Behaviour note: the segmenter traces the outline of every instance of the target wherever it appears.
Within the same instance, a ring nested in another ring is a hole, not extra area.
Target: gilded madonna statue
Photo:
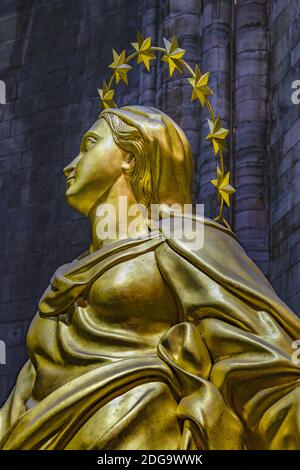
[[[281,301],[257,266],[248,258],[233,232],[215,221],[193,215],[197,230],[204,230],[204,245],[200,248],[191,248],[187,238],[166,237],[163,230],[151,228],[147,216],[142,220],[137,238],[119,237],[120,227],[116,227],[117,239],[99,238],[99,208],[106,202],[117,208],[119,197],[125,197],[129,207],[137,203],[181,206],[191,202],[192,160],[189,144],[183,132],[173,120],[157,109],[140,106],[130,106],[119,109],[107,108],[83,137],[79,154],[64,170],[66,178],[66,199],[69,205],[89,219],[91,228],[90,248],[75,260],[58,268],[40,301],[38,311],[29,329],[27,340],[29,359],[20,372],[14,389],[0,412],[0,448],[4,450],[23,449],[152,449],[300,449],[300,366],[292,361],[293,341],[300,338],[300,322],[297,316]]]

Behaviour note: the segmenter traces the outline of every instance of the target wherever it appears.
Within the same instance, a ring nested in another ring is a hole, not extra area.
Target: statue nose
[[[64,168],[63,171],[65,177],[68,177],[72,175],[72,172],[74,172],[75,166],[70,164]]]
[[[78,156],[68,165],[63,169],[63,172],[66,178],[67,177],[72,176],[75,172],[76,167],[78,160],[79,162],[80,157]]]

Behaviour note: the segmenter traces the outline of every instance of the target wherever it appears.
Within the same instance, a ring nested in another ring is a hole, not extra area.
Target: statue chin
[[[79,196],[76,191],[72,192],[72,187],[70,187],[66,189],[65,194],[65,200],[68,206],[75,210],[77,212],[86,217],[88,217],[88,212],[89,214],[90,207],[87,203],[87,200]]]
[[[67,191],[65,193],[65,200],[68,206],[73,209],[77,212],[82,213],[79,209],[78,204],[77,200],[76,202],[76,197],[73,197],[75,196],[69,194],[67,189]]]
[[[196,233],[204,232],[204,244],[199,248],[191,245],[188,233],[173,233],[170,237],[163,229],[151,231],[135,239],[128,237],[82,255],[57,269],[41,299],[27,336],[29,359],[20,372],[14,389],[0,413],[0,448],[4,450],[36,449],[45,450],[103,449],[194,450],[299,449],[300,436],[299,393],[300,366],[295,359],[293,346],[300,337],[300,320],[278,296],[262,273],[248,257],[231,230],[212,220],[193,216]],[[138,129],[143,138],[143,160],[132,179],[136,194],[148,195],[150,189],[161,205],[170,199],[180,205],[191,202],[192,166],[190,148],[182,130],[167,116],[156,109],[138,106],[114,111],[131,128]],[[91,223],[95,223],[96,215],[90,209],[92,197],[83,197],[74,192],[74,182],[70,181],[66,191],[66,201],[74,209],[89,216]],[[112,132],[118,132],[117,121],[113,121]],[[121,196],[129,198],[131,193],[119,191]]]

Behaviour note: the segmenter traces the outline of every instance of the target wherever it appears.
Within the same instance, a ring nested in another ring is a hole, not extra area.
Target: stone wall
[[[7,365],[0,365],[0,403],[4,400],[15,381],[17,372],[26,359],[25,336],[39,299],[55,269],[87,249],[89,233],[86,221],[68,208],[64,201],[64,180],[62,169],[77,153],[82,133],[93,123],[99,111],[97,92],[111,60],[111,49],[128,48],[139,30],[152,36],[153,42],[162,44],[162,35],[171,38],[175,32],[191,66],[199,64],[202,71],[211,71],[211,86],[215,93],[212,103],[231,133],[226,161],[231,168],[237,194],[231,209],[227,214],[245,249],[271,280],[281,296],[299,313],[300,245],[299,182],[299,107],[291,104],[291,81],[298,79],[300,49],[299,32],[299,0],[238,0],[106,0],[0,0],[0,79],[6,82],[7,103],[0,106],[0,294],[0,338],[7,342]],[[166,65],[157,62],[152,65],[150,75],[137,66],[129,75],[129,87],[119,86],[118,105],[136,103],[157,106],[171,115],[185,130],[191,143],[195,164],[194,200],[205,204],[206,215],[213,218],[216,213],[215,190],[209,182],[214,176],[215,163],[210,146],[204,139],[207,134],[207,114],[190,101],[191,88],[185,78],[179,75],[169,80]]]
[[[270,278],[273,285],[279,294],[300,315],[300,182],[300,104],[293,104],[291,100],[293,81],[300,79],[300,0],[278,0],[270,2],[270,86],[271,114],[269,163],[270,179],[269,189],[270,193],[270,259],[271,263]]]

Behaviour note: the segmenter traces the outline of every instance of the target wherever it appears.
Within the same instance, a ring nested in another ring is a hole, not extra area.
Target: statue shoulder
[[[292,337],[300,332],[300,320],[278,296],[264,274],[245,252],[234,233],[209,219],[192,216],[182,217],[180,226],[179,218],[175,221],[174,228],[171,234],[164,234],[166,244],[157,250],[157,258],[160,269],[170,279],[179,273],[182,279],[187,276],[190,280],[191,291],[196,285],[199,292],[197,269],[204,273],[210,278],[247,303],[249,302],[257,308],[271,313],[288,332]]]

